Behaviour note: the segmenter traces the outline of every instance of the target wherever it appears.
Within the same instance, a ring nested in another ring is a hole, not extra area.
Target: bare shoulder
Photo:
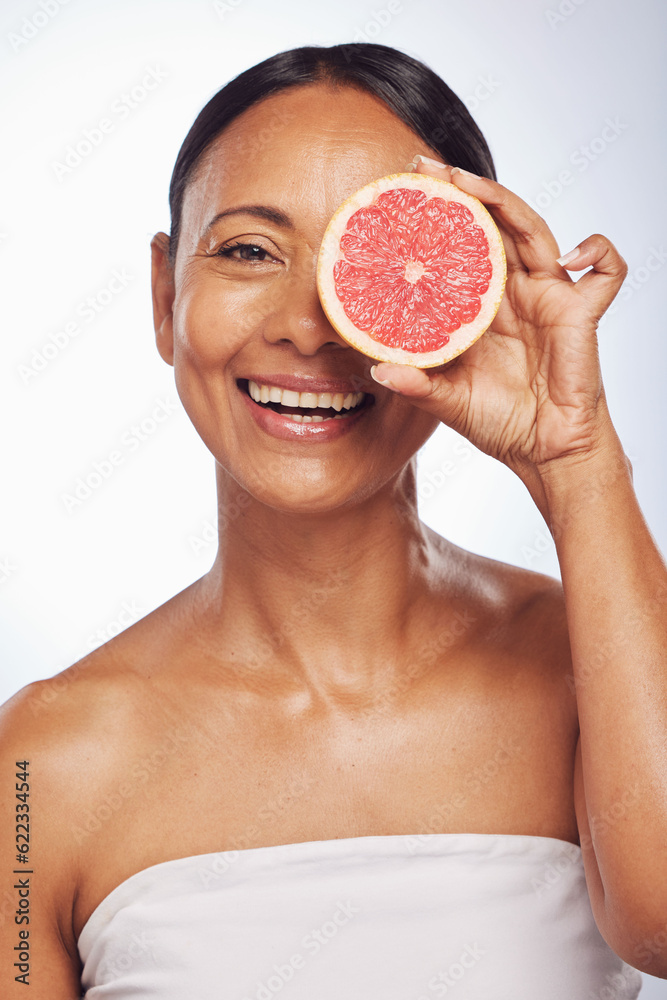
[[[174,647],[185,644],[193,633],[183,626],[190,609],[191,585],[110,640],[53,676],[27,685],[0,707],[0,725],[4,735],[13,742],[27,740],[54,777],[59,770],[66,774],[77,773],[76,789],[85,788],[87,777],[93,783],[117,764],[123,764],[142,733],[149,740],[154,732],[160,732],[169,721],[181,717],[182,706],[175,697],[170,697],[161,681],[161,675],[177,657]]]
[[[85,794],[88,785],[92,786],[104,771],[113,765],[113,753],[109,753],[128,727],[128,717],[136,711],[136,697],[132,693],[136,686],[122,672],[113,668],[106,654],[92,654],[50,678],[33,682],[20,690],[0,708],[0,739],[5,757],[30,760],[35,810],[39,810],[42,845],[49,839],[56,839],[63,820],[64,806]],[[106,738],[113,733],[113,741]]]
[[[121,768],[141,726],[146,704],[145,679],[116,655],[110,644],[94,651],[52,677],[36,681],[22,688],[0,708],[0,740],[3,770],[6,775],[14,761],[29,761],[30,806],[33,819],[33,849],[36,870],[40,868],[40,891],[48,894],[63,915],[71,911],[72,898],[75,894],[81,858],[73,832],[73,821],[90,798]]]
[[[553,628],[562,628],[565,623],[565,602],[561,580],[549,575],[464,550],[459,550],[472,593],[490,608],[495,610],[507,620],[522,618],[524,626],[529,621],[545,624],[550,619]]]
[[[556,638],[554,633],[566,629],[565,602],[562,583],[559,579],[543,573],[488,558],[478,556],[483,573],[496,584],[499,606],[504,607],[524,625],[532,623],[539,627],[549,627],[549,637]]]
[[[91,731],[85,732],[92,711],[80,716],[81,699],[76,695],[80,685],[73,682],[67,671],[47,681],[37,681],[21,689],[0,708],[0,832],[4,845],[16,845],[14,854],[4,853],[0,867],[7,898],[16,895],[18,927],[11,921],[0,921],[0,936],[3,952],[19,944],[19,933],[30,946],[30,961],[25,963],[26,981],[37,997],[72,995],[78,981],[79,961],[71,921],[77,881],[77,860],[68,827],[78,791],[79,776],[94,745]]]
[[[557,674],[561,682],[571,668],[571,657],[565,599],[561,581],[554,577],[457,548],[455,552],[458,578],[457,587],[472,615],[476,615],[477,634],[481,642],[499,655],[506,652],[513,662],[520,662],[538,672]]]
[[[0,708],[0,720],[5,728],[16,735],[22,733],[54,763],[64,754],[73,760],[82,752],[95,733],[101,737],[105,730],[120,722],[136,699],[132,697],[138,686],[140,676],[116,657],[109,643],[88,654],[69,667],[50,677],[30,683],[19,691]]]

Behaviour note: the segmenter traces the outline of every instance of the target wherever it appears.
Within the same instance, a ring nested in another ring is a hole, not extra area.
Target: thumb
[[[627,264],[610,240],[601,234],[595,234],[587,238],[572,251],[557,260],[567,270],[581,270],[588,267],[593,267],[577,280],[575,286],[577,293],[585,296],[599,319],[609,306],[619,291],[628,272]]]
[[[457,416],[461,410],[461,388],[451,381],[446,372],[429,372],[411,366],[382,362],[371,367],[370,373],[375,381],[407,398],[417,406],[432,414],[448,425],[454,427]]]

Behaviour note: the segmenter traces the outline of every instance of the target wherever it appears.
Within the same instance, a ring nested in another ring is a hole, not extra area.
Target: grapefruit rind
[[[491,325],[502,300],[506,279],[506,256],[501,235],[491,215],[479,199],[463,191],[450,182],[423,174],[399,173],[386,176],[370,183],[357,191],[341,204],[329,222],[322,241],[317,264],[317,286],[322,307],[330,323],[343,339],[362,353],[376,360],[427,368],[441,365],[451,360],[469,348]],[[397,347],[388,347],[358,328],[347,316],[337,293],[333,275],[336,261],[346,259],[340,248],[340,242],[352,214],[361,208],[370,206],[382,192],[399,187],[414,188],[424,192],[428,198],[439,197],[447,201],[456,201],[466,206],[474,216],[474,222],[482,227],[489,245],[489,257],[493,270],[488,289],[483,295],[481,309],[473,321],[465,323],[451,333],[447,344],[435,351],[416,353]]]

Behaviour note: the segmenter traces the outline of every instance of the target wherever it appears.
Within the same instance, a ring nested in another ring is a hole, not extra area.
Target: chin
[[[368,499],[375,491],[366,484],[360,485],[358,489],[351,489],[349,479],[337,489],[333,487],[331,481],[323,482],[310,482],[305,479],[296,479],[279,489],[273,484],[269,487],[266,482],[254,484],[245,483],[244,488],[258,503],[287,515],[312,516],[331,514],[359,505]]]

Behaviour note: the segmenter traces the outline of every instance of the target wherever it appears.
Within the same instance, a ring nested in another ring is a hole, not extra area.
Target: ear
[[[174,348],[173,333],[173,304],[175,293],[173,268],[169,259],[169,237],[165,232],[159,232],[151,240],[152,265],[151,270],[153,313],[157,347],[161,356],[168,364],[173,365]]]

